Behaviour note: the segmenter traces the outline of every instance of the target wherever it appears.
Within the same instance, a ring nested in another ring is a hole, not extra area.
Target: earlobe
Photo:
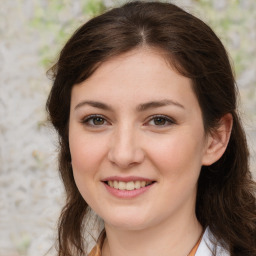
[[[224,153],[227,147],[230,137],[232,129],[233,122],[233,118],[231,114],[229,113],[228,113],[221,118],[219,122],[219,126],[212,132],[208,135],[207,147],[206,147],[204,155],[202,161],[202,165],[208,166],[219,160]]]

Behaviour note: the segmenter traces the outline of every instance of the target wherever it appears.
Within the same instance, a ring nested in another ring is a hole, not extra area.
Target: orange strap
[[[201,241],[202,237],[202,235],[201,235],[198,241],[194,247],[192,249],[188,255],[189,256],[195,256],[196,253]]]
[[[103,229],[100,234],[99,236],[96,244],[91,251],[88,256],[101,256],[101,250],[103,246],[104,241],[106,237],[106,234],[105,229]]]
[[[99,246],[96,245],[91,251],[88,255],[89,256],[101,256],[101,253],[99,249]]]

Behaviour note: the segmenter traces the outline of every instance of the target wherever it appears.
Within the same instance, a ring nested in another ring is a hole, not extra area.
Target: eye
[[[160,126],[164,127],[170,125],[175,124],[175,121],[169,117],[162,115],[156,115],[152,117],[151,117],[149,121],[148,121],[146,125],[155,126]]]
[[[92,115],[85,117],[82,121],[83,124],[90,126],[102,126],[108,124],[107,120],[102,116],[100,115]]]

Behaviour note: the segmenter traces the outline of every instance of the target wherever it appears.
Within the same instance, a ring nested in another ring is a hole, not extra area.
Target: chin
[[[116,229],[131,231],[146,229],[145,228],[150,225],[149,220],[143,216],[133,215],[117,216],[115,213],[115,215],[108,219],[106,217],[105,224],[106,225],[108,225]]]

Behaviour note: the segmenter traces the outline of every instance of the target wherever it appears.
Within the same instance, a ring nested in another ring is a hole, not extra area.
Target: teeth
[[[121,190],[133,190],[142,188],[152,183],[151,181],[130,181],[128,182],[118,181],[114,180],[116,181],[109,181],[107,182],[110,187]]]
[[[126,188],[126,183],[124,182],[119,182],[119,186],[118,189],[123,190],[127,189]]]
[[[135,181],[135,189],[139,189],[141,186],[141,182],[139,181]]]
[[[134,190],[135,186],[134,182],[131,181],[131,182],[126,183],[126,190]]]
[[[113,183],[113,187],[117,189],[119,188],[119,184],[118,181],[114,181]]]
[[[146,185],[146,181],[142,181],[141,183],[141,187],[145,187]]]

